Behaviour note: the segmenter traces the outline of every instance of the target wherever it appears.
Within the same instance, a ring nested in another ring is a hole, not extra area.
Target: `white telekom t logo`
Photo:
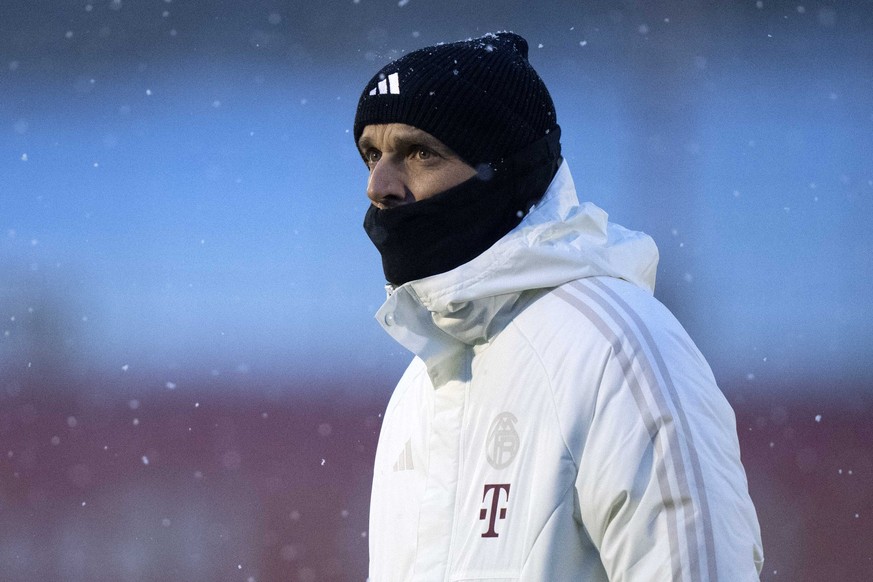
[[[490,507],[481,508],[479,519],[484,520],[488,519],[489,526],[487,531],[480,536],[484,538],[495,538],[500,536],[495,530],[496,519],[506,519],[507,507],[498,508],[500,501],[500,491],[506,491],[506,500],[508,503],[510,488],[510,484],[487,484],[484,486],[483,503],[487,500],[489,493],[492,493]]]
[[[397,72],[387,75],[387,78],[383,79],[378,82],[377,87],[374,87],[369,93],[369,95],[400,94],[400,90],[399,77]]]

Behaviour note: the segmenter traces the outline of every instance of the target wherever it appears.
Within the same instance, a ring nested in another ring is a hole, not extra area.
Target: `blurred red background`
[[[308,396],[287,396],[302,387],[272,383],[271,391],[250,378],[141,390],[135,381],[121,381],[115,392],[58,383],[50,386],[19,385],[0,399],[0,559],[3,581],[101,580],[358,581],[366,580],[368,501],[372,462],[383,410],[391,388],[361,385],[361,380],[349,380],[347,391],[335,384],[305,386]],[[819,581],[824,579],[860,582],[873,579],[873,485],[873,429],[871,400],[854,396],[850,407],[843,398],[787,397],[784,389],[757,393],[730,391],[750,488],[760,519],[767,558],[761,580]]]

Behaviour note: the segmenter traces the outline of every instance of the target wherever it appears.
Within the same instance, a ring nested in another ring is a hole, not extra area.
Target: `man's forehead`
[[[387,144],[394,145],[412,143],[438,148],[442,148],[450,151],[448,147],[430,133],[410,125],[397,123],[389,124],[372,124],[365,127],[359,141],[359,146],[381,144]]]

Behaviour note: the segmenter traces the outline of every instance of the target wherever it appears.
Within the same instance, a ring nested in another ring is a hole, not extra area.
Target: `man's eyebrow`
[[[426,132],[418,130],[407,130],[405,131],[397,131],[391,134],[390,145],[393,149],[400,149],[418,145],[431,149],[442,155],[449,156],[458,156],[451,149],[436,138]],[[368,149],[375,146],[373,141],[370,136],[364,135],[359,139],[358,146],[359,151],[364,152]]]
[[[432,149],[449,153],[452,151],[447,145],[428,133],[423,131],[406,131],[397,136],[397,141],[402,144],[411,144],[427,146]]]
[[[451,149],[436,138],[426,132],[420,131],[406,131],[398,133],[393,141],[394,147],[399,147],[417,145],[423,146],[433,150],[438,153],[445,155],[456,155]]]
[[[372,142],[368,136],[363,136],[359,139],[358,144],[357,143],[359,151],[364,152],[372,146]]]

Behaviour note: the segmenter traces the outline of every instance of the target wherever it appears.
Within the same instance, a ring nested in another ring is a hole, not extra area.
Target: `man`
[[[762,562],[759,528],[740,460],[734,417],[702,356],[675,318],[652,296],[658,253],[651,238],[607,222],[606,213],[589,203],[579,204],[567,164],[560,158],[560,132],[550,94],[528,61],[527,41],[515,34],[503,33],[414,51],[387,65],[366,85],[357,108],[353,135],[370,172],[365,230],[381,253],[390,296],[376,316],[387,332],[416,355],[387,406],[376,455],[370,519],[370,580],[376,582],[413,580],[638,581],[745,581],[757,579]]]

